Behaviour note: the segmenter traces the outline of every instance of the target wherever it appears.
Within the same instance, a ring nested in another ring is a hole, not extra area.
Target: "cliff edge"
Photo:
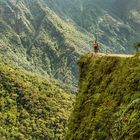
[[[78,61],[79,66],[79,70],[80,80],[79,84],[80,88],[76,101],[75,105],[74,110],[69,121],[69,127],[66,138],[68,140],[134,140],[138,140],[140,137],[140,59],[137,57],[128,57],[104,56],[100,57],[97,55],[89,55],[82,56],[79,62]]]

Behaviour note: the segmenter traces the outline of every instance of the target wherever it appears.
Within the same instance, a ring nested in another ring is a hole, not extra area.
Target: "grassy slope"
[[[67,134],[67,140],[96,140],[94,139],[101,140],[107,140],[111,139],[120,140],[124,139],[127,140],[135,140],[139,139],[140,135],[140,122],[139,124],[140,116],[140,61],[137,57],[131,58],[125,58],[105,57],[92,59],[84,55],[79,62],[80,70],[80,90],[78,95],[76,104],[70,120],[68,133]]]
[[[48,80],[37,75],[18,68],[14,68],[10,67],[6,64],[0,62],[0,139],[7,140],[16,140],[14,139],[23,140],[29,140],[34,139],[38,140],[42,139],[62,139],[66,129],[67,121],[71,111],[74,98],[71,94],[66,93],[62,90],[56,86],[52,85]]]

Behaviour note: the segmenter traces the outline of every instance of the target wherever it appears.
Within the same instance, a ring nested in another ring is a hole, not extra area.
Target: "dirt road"
[[[115,57],[121,57],[126,58],[133,57],[135,55],[129,54],[112,54],[98,53],[94,54],[96,53],[92,53],[93,56],[99,56],[97,57],[101,56],[100,57],[104,56]],[[90,55],[91,55],[91,54],[90,53]]]

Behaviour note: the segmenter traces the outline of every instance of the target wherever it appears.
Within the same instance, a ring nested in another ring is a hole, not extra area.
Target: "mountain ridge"
[[[36,1],[30,0],[31,1],[21,0],[2,0],[0,4],[1,6],[1,18],[0,23],[1,31],[0,38],[1,36],[0,43],[1,57],[5,59],[12,59],[15,64],[23,67],[24,68],[37,71],[39,73],[44,74],[61,81],[67,84],[73,84],[74,89],[76,84],[78,86],[78,81],[77,66],[76,61],[79,59],[80,55],[92,50],[92,46],[91,42],[97,37],[100,42],[100,48],[101,52],[114,53],[129,53],[133,50],[131,46],[134,42],[134,40],[138,40],[139,36],[138,34],[139,32],[139,12],[132,7],[134,7],[131,2],[125,4],[130,8],[127,16],[123,11],[124,16],[129,18],[125,20],[115,13],[117,9],[115,10],[114,6],[118,2],[114,0],[104,2],[95,0],[93,1],[90,0],[86,1],[85,0],[79,1],[75,0],[71,1],[63,0],[59,1],[53,0],[54,1],[46,0]],[[118,5],[122,5],[121,1],[119,1]],[[124,9],[121,6],[120,9]]]
[[[109,52],[125,53],[129,53],[133,51],[134,50],[130,47],[134,42],[139,40],[140,36],[139,37],[140,28],[140,24],[139,26],[140,20],[139,20],[140,15],[139,6],[140,5],[139,0],[135,0],[134,2],[131,2],[127,0],[123,1],[111,0],[107,0],[104,2],[101,0],[87,0],[89,1],[81,0],[82,1],[73,0],[72,2],[68,2],[68,6],[66,3],[66,0],[63,0],[59,1],[53,0],[52,3],[57,3],[57,5],[60,5],[60,3],[64,3],[61,6],[62,12],[68,17],[72,18],[73,21],[81,27],[92,33],[93,35],[99,39],[101,43],[105,45],[106,47],[108,46],[111,48],[107,48]],[[54,10],[58,8],[57,7],[50,3],[50,5]],[[105,51],[104,48],[103,51]]]
[[[46,74],[51,77],[62,81],[66,83],[76,83],[77,81],[76,62],[80,55],[91,48],[86,48],[86,45],[90,39],[92,35],[87,32],[82,33],[74,26],[72,22],[68,21],[62,19],[51,10],[47,5],[43,5],[43,1],[37,2],[39,1],[30,1],[26,2],[25,0],[19,1],[15,5],[12,1],[8,0],[3,2],[3,8],[4,10],[1,22],[1,42],[0,47],[4,52],[4,56],[1,52],[1,56],[9,59],[10,56],[14,63],[15,62],[21,66],[25,67],[29,67],[33,70],[37,70],[38,72]],[[62,69],[62,64],[65,66]],[[38,9],[38,12],[35,10]]]

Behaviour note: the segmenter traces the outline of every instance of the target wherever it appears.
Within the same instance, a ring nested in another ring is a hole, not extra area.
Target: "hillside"
[[[76,63],[79,58],[81,54],[92,50],[91,48],[92,42],[95,37],[99,37],[101,52],[116,53],[129,53],[133,51],[131,45],[137,40],[139,40],[140,27],[139,0],[135,0],[135,4],[132,2],[128,2],[128,0],[122,1],[111,0],[107,0],[104,2],[101,0],[73,0],[69,1],[65,0],[7,0],[1,0],[0,3],[0,58],[7,59],[13,61],[15,65],[37,73],[40,73],[46,76],[47,74],[50,78],[54,78],[61,82],[72,85],[71,91],[75,92],[77,88],[78,75],[77,74],[77,65]],[[125,7],[121,6],[125,3]]]
[[[128,0],[124,0],[125,4],[124,9],[123,8],[124,3],[120,0],[106,0],[106,3],[101,0],[18,0],[0,0],[0,140],[65,140],[64,136],[67,129],[67,122],[70,115],[78,88],[78,69],[77,62],[81,55],[93,51],[92,44],[95,37],[98,37],[100,44],[100,52],[110,54],[107,58],[102,55],[100,59],[95,58],[91,56],[92,62],[88,57],[82,57],[80,64],[84,63],[81,68],[86,68],[81,72],[81,76],[87,73],[87,80],[81,82],[80,98],[84,98],[82,90],[88,90],[86,86],[91,84],[94,89],[94,82],[88,83],[88,71],[90,76],[93,74],[92,69],[88,69],[88,61],[93,68],[99,65],[99,80],[101,80],[105,77],[105,80],[101,86],[101,90],[97,89],[97,99],[99,103],[103,103],[103,99],[100,101],[100,92],[108,86],[108,83],[113,82],[112,76],[114,73],[109,74],[110,66],[121,65],[122,69],[119,71],[116,67],[115,71],[119,74],[123,71],[130,74],[132,69],[127,67],[134,59],[129,57],[128,60],[120,58],[114,58],[114,53],[118,53],[118,57],[122,56],[122,53],[129,53],[133,51],[131,45],[134,42],[140,38],[140,21],[139,0],[134,0],[136,4],[134,4]],[[72,120],[68,128],[73,127],[74,130],[78,126],[80,130],[73,133],[70,130],[67,135],[68,140],[76,136],[84,138],[84,132],[79,134],[81,130],[88,129],[79,127],[77,123],[81,119],[74,115],[78,118],[72,116],[70,120],[78,119],[74,126]],[[121,85],[119,85],[117,90],[112,83],[110,89],[107,89],[105,97],[110,93],[111,87],[115,88],[112,93],[117,92]],[[130,82],[128,87],[136,81],[136,85],[139,79],[135,79]],[[105,76],[103,76],[101,72],[107,72],[109,79]],[[116,100],[117,96],[112,102],[120,107]],[[126,91],[125,86],[122,86],[122,91]],[[106,69],[106,61],[107,63],[107,70],[102,67],[102,64]],[[139,67],[133,70],[135,71],[139,71]],[[110,134],[117,135],[114,131]],[[94,118],[92,122],[87,125],[94,123]],[[123,81],[120,77],[120,83]],[[111,109],[115,112],[113,106]],[[135,61],[134,65],[139,62]],[[100,64],[92,64],[98,62]],[[122,67],[126,65],[126,69]],[[134,73],[130,79],[136,74]],[[138,114],[134,112],[134,116]],[[125,75],[125,78],[130,76]],[[119,116],[122,113],[118,112]],[[121,11],[120,14],[116,12]],[[128,95],[134,93],[130,92]],[[99,120],[103,118],[100,116]],[[82,84],[85,85],[84,89]],[[123,97],[123,93],[120,93]],[[92,107],[93,103],[89,108]]]
[[[14,64],[26,69],[39,73],[44,74],[61,81],[65,83],[69,83],[74,85],[77,84],[77,71],[76,62],[80,55],[87,51],[91,49],[86,47],[87,45],[92,36],[92,35],[87,32],[82,32],[76,27],[72,21],[69,21],[61,17],[48,7],[48,6],[43,0],[37,1],[39,0],[32,0],[28,1],[24,0],[1,0],[0,3],[0,46],[0,56],[1,58],[10,60],[14,62]]]
[[[140,36],[140,1],[138,0],[132,0],[134,1],[126,0],[104,0],[106,1],[100,0],[73,0],[69,1],[65,0],[46,0],[46,1],[52,8],[52,9],[58,13],[60,13],[64,16],[65,14],[67,18],[71,18],[76,24],[94,35],[94,36],[98,37],[99,41],[105,46],[108,52],[125,53],[129,53],[133,51],[131,47],[134,42],[138,40],[139,40]],[[105,51],[103,46],[102,52],[103,51]]]
[[[69,128],[67,134],[67,140],[96,140],[94,139],[101,140],[110,140],[114,139],[119,140],[125,139],[126,140],[139,140],[140,136],[140,126],[139,122],[140,118],[140,60],[137,56],[128,58],[124,58],[113,56],[115,57],[105,56],[99,57],[96,55],[92,57],[88,55],[89,56],[82,56],[79,62],[80,72],[80,90],[77,97],[75,106],[71,118],[70,116]]]
[[[69,116],[72,108],[72,104],[74,100],[74,96],[70,94],[65,92],[61,89],[51,83],[49,79],[20,69],[15,67],[14,68],[10,67],[6,64],[0,62],[0,140],[16,140],[14,139],[22,140],[29,140],[33,139],[38,140],[42,139],[43,140],[56,140],[60,139],[62,140],[66,130],[67,122]]]

